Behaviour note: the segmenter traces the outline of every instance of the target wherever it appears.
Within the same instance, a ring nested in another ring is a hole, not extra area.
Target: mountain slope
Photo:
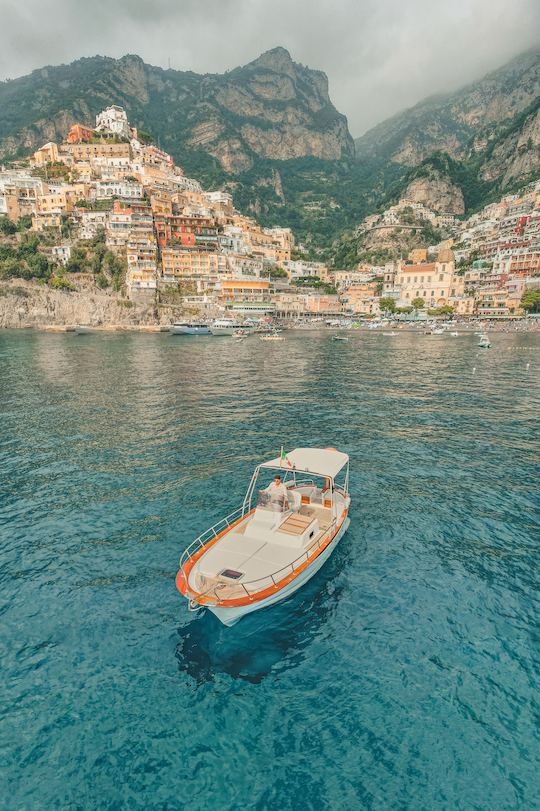
[[[74,120],[89,124],[103,107],[113,103],[124,107],[132,124],[151,133],[160,146],[169,151],[188,174],[193,174],[209,187],[221,186],[233,191],[235,202],[248,212],[256,214],[265,225],[281,223],[294,225],[300,238],[328,241],[338,229],[353,224],[363,213],[363,196],[351,180],[350,170],[354,163],[354,142],[348,130],[346,118],[337,111],[329,99],[327,75],[295,63],[284,48],[274,48],[252,62],[221,75],[164,70],[147,64],[132,54],[117,60],[99,56],[81,59],[69,65],[43,68],[16,80],[0,83],[0,160],[24,155],[46,142],[63,138]]]
[[[506,65],[475,82],[451,94],[431,97],[381,123],[355,141],[358,158],[388,161],[406,166],[416,166],[435,151],[444,151],[453,157],[462,159],[477,151],[482,151],[488,142],[498,134],[503,127],[532,104],[540,94],[540,49],[535,49],[521,54]]]
[[[328,97],[328,83],[325,74],[295,64],[285,49],[276,47],[249,64],[222,75],[206,75],[162,69],[145,64],[139,57],[130,55],[117,60],[105,57],[82,59],[66,66],[48,67],[21,78],[0,84],[0,157],[6,158],[25,150],[36,149],[46,138],[62,138],[74,119],[91,125],[96,113],[105,105],[113,102],[125,106],[132,122],[151,131],[179,157],[183,151],[201,151],[215,158],[225,172],[235,174],[252,167],[258,158],[280,160],[309,156],[327,160],[338,160],[354,157],[354,148],[345,117],[337,112]]]

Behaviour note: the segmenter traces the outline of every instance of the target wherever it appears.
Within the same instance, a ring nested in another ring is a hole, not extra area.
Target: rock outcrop
[[[174,313],[167,308],[161,308],[157,311],[152,303],[135,304],[123,298],[118,294],[83,285],[78,285],[79,289],[70,292],[58,290],[33,282],[17,279],[0,283],[0,328],[42,327],[52,325],[65,326],[81,324],[94,326],[109,325],[140,326],[160,323],[169,324],[174,317]]]
[[[482,168],[481,175],[482,179],[488,181],[499,181],[501,188],[504,189],[518,182],[528,180],[540,174],[540,108],[537,104],[537,108],[528,115],[521,126],[510,132],[495,145]]]
[[[446,176],[436,171],[432,171],[424,177],[417,177],[409,183],[401,195],[402,199],[420,203],[438,213],[451,213],[457,215],[463,215],[465,211],[464,198],[461,189]]]

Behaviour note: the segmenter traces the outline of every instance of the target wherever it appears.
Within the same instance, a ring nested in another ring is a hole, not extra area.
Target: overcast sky
[[[69,62],[81,56],[100,54],[118,57],[133,52],[152,64],[179,69],[200,72],[221,72],[247,62],[278,44],[288,48],[294,60],[325,71],[329,75],[331,97],[336,107],[348,117],[351,132],[355,137],[376,123],[432,93],[454,89],[478,77],[540,41],[540,0],[0,0],[0,78],[15,78],[41,66]]]

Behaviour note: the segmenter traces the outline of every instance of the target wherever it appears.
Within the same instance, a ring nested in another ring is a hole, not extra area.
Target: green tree
[[[396,305],[394,299],[390,297],[384,297],[380,299],[379,304],[381,311],[390,313],[394,313],[396,309]]]
[[[20,217],[18,221],[16,226],[18,231],[22,232],[26,231],[30,229],[32,225],[32,217],[29,215],[25,215]]]
[[[420,297],[415,297],[411,302],[411,304],[414,310],[417,311],[424,308],[425,304],[424,298]]]
[[[0,218],[0,233],[7,236],[12,235],[17,232],[17,227],[7,216],[3,215]]]
[[[281,278],[287,278],[288,276],[287,272],[283,268],[277,267],[272,267],[266,270],[262,271],[261,276],[268,277],[272,279]]]
[[[540,313],[540,290],[535,290],[531,289],[524,292],[521,298],[521,307],[528,313]]]

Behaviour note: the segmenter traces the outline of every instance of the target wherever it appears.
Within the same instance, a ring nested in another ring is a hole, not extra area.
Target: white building
[[[140,199],[144,196],[143,187],[140,183],[129,181],[125,180],[117,180],[105,181],[96,183],[93,192],[93,196],[97,199],[106,199],[115,197],[119,198],[134,199]]]
[[[209,202],[215,205],[232,206],[233,200],[232,196],[230,193],[223,191],[212,191],[204,193]]]
[[[112,105],[104,110],[96,116],[96,130],[99,132],[110,132],[122,138],[130,139],[130,130],[127,115],[124,109],[116,105]]]
[[[65,266],[69,260],[71,255],[71,246],[67,245],[58,245],[51,248],[51,256]]]
[[[291,279],[295,279],[305,277],[317,278],[323,280],[327,278],[328,274],[327,266],[323,263],[303,260],[284,260],[280,263],[284,268]]]

